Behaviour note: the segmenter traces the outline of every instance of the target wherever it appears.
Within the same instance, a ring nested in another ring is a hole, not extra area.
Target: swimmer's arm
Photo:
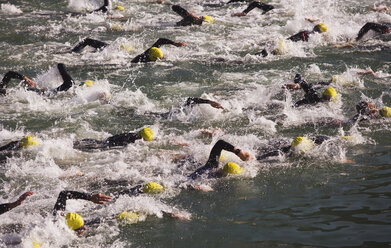
[[[183,46],[187,46],[188,45],[184,42],[175,42],[171,40],[164,38],[159,38],[152,46],[152,47],[156,47],[158,48],[163,45],[173,45],[177,47]]]
[[[33,81],[25,76],[23,77],[24,83],[25,83],[31,87],[36,88],[37,86],[37,84]]]
[[[185,105],[188,106],[194,105],[197,104],[208,104],[215,108],[220,109],[224,109],[221,105],[220,103],[213,101],[205,99],[197,98],[188,98]]]
[[[125,134],[120,134],[112,136],[106,139],[105,141],[110,147],[115,146],[124,146],[130,143],[134,143],[137,140],[142,138],[139,134],[135,133],[123,133]]]
[[[314,18],[305,18],[305,20],[312,23],[320,21],[320,19]]]
[[[58,210],[64,211],[66,207],[66,201],[69,199],[81,199],[85,200],[90,201],[97,204],[102,204],[105,202],[110,201],[111,197],[105,195],[100,193],[96,194],[92,194],[74,191],[61,191],[55,204],[54,209],[54,215]]]
[[[356,36],[356,41],[360,40],[365,34],[371,30],[375,31],[376,32],[383,33],[383,31],[387,29],[387,26],[381,24],[375,23],[366,23],[360,30],[357,37]]]
[[[246,16],[249,12],[255,8],[259,8],[263,10],[263,13],[261,14],[264,14],[273,9],[274,9],[274,6],[259,2],[253,1],[255,2],[251,2],[249,5],[243,12],[237,13],[232,14],[232,16]]]
[[[247,0],[230,0],[230,1],[226,3],[226,4],[238,2],[247,2]]]
[[[336,48],[342,48],[351,47],[355,47],[352,43],[348,42],[344,44],[337,45],[333,46]]]
[[[17,72],[13,71],[8,71],[4,76],[0,84],[0,88],[3,88],[7,86],[9,82],[12,78],[22,80],[24,79],[24,76]]]
[[[388,12],[389,10],[390,9],[386,6],[380,6],[378,7],[372,7],[371,9],[372,11],[381,12]]]
[[[104,5],[98,9],[93,11],[94,12],[101,12],[105,13],[109,10],[107,8],[109,4],[109,0],[104,0]]]
[[[166,211],[162,211],[164,217],[168,217],[178,219],[184,221],[189,221],[190,219],[190,217],[180,213],[175,213]]]
[[[292,90],[296,90],[301,89],[300,84],[292,83],[288,83],[290,84],[285,84],[281,87],[284,89]]]
[[[33,192],[26,192],[20,196],[18,200],[12,203],[2,204],[0,206],[0,215],[22,204],[23,201],[29,196],[33,195]]]

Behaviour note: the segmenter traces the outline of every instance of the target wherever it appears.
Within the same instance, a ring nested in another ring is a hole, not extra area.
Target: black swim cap
[[[298,84],[302,81],[302,77],[301,74],[296,74],[295,78],[294,79],[294,83]]]

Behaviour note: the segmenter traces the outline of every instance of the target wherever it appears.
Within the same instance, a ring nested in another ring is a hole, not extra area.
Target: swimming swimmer
[[[149,128],[144,128],[136,133],[125,133],[112,136],[103,140],[89,139],[84,139],[80,141],[75,141],[73,145],[74,149],[84,150],[99,149],[104,149],[121,146],[125,146],[136,141],[136,140],[143,139],[146,141],[151,141],[153,138],[153,131]]]
[[[0,215],[5,213],[5,212],[9,211],[14,208],[22,204],[23,201],[29,196],[33,195],[33,192],[27,192],[23,194],[18,198],[18,200],[12,203],[10,203],[0,204]]]
[[[63,190],[65,191],[61,191],[55,204],[53,211],[53,215],[56,216],[59,211],[65,211],[66,207],[66,201],[69,199],[81,199],[85,200],[90,201],[96,204],[103,204],[111,200],[111,197],[100,193],[96,194],[92,194],[74,191],[67,191]],[[82,235],[86,229],[85,225],[88,225],[88,221],[86,224],[83,219],[79,214],[73,213],[68,213],[65,218],[67,222],[68,227],[73,230],[79,235]]]
[[[26,136],[20,140],[11,142],[5,145],[0,147],[0,152],[8,152],[17,151],[21,149],[26,148],[37,145],[40,143],[34,139],[34,138],[30,136]]]
[[[45,94],[46,92],[45,90],[39,89],[37,88],[37,84],[30,79],[18,73],[13,71],[10,71],[5,74],[0,85],[0,95],[2,94],[6,94],[6,89],[5,89],[8,85],[9,81],[13,78],[21,80],[24,80],[25,83],[30,86],[27,90],[32,91],[34,91],[40,94]],[[56,92],[66,91],[73,86],[74,82],[74,81],[70,75],[67,71],[65,65],[61,63],[60,62],[57,66],[59,72],[63,80],[63,84],[47,93],[50,94],[48,95],[58,93]]]
[[[255,8],[259,8],[259,9],[263,10],[262,15],[265,14],[270,11],[274,9],[274,6],[260,2],[256,1],[254,1],[250,3],[246,9],[242,12],[232,14],[232,16],[246,16],[249,12]],[[227,3],[236,2],[238,1],[232,1],[232,0]]]
[[[211,151],[208,159],[205,165],[199,168],[188,176],[191,179],[196,179],[202,175],[206,173],[208,173],[209,178],[210,177],[220,177],[224,175],[222,170],[218,169],[220,155],[221,155],[222,150],[225,150],[231,152],[235,154],[243,161],[247,161],[251,159],[251,157],[249,153],[241,150],[235,147],[229,143],[223,140],[219,140],[213,147]]]
[[[182,17],[183,19],[175,24],[178,26],[182,26],[197,25],[201,25],[204,23],[202,22],[209,23],[213,23],[214,21],[211,17],[207,16],[203,16],[199,17],[196,16],[192,13],[186,10],[180,6],[178,5],[173,5],[172,8],[172,10]]]
[[[134,63],[144,63],[148,62],[155,61],[158,59],[163,59],[164,57],[163,53],[159,48],[163,45],[173,45],[177,47],[187,46],[188,45],[184,42],[175,42],[171,40],[163,38],[159,38],[152,46],[143,53],[135,57],[131,62]]]
[[[358,41],[367,33],[371,30],[379,34],[384,34],[391,33],[391,23],[387,23],[383,24],[368,22],[361,28],[356,38],[356,41]]]

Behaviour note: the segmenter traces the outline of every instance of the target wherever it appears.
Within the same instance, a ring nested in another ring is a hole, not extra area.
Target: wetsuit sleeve
[[[148,54],[149,48],[148,50],[141,54],[135,57],[131,62],[132,63],[138,63],[142,62],[143,63],[150,62],[150,61],[147,54]]]
[[[142,138],[141,136],[136,133],[125,133],[123,134],[115,135],[106,139],[104,142],[110,147],[117,146],[125,146],[130,143],[134,143],[137,140]]]
[[[12,71],[8,71],[4,76],[0,84],[0,89],[7,87],[8,84],[11,79],[13,78],[21,80],[23,80],[24,76],[16,72]]]
[[[108,10],[108,8],[107,8],[109,4],[109,0],[104,0],[104,5],[98,9],[93,11],[96,12],[101,12],[106,13]]]
[[[304,99],[301,100],[295,103],[296,108],[297,107],[306,104],[313,104],[317,103],[321,101],[321,99],[318,95],[315,89],[313,89],[313,84],[311,83],[307,83],[306,81],[302,80],[300,83],[300,87],[304,90],[305,94]]]
[[[185,106],[189,106],[199,104],[207,104],[211,101],[199,98],[188,98],[185,104]]]
[[[285,153],[285,154],[289,152],[291,148],[290,144],[289,146],[282,147],[281,149],[266,153],[267,154],[264,154],[257,156],[257,160],[262,160],[267,158],[270,157],[278,156],[281,153]]]
[[[273,9],[275,8],[271,5],[266,4],[261,2],[253,1],[255,2],[251,2],[249,5],[243,12],[247,14],[252,10],[255,8],[259,8],[263,10],[263,13],[261,14],[264,14]]]
[[[356,39],[357,41],[361,39],[365,34],[371,30],[376,31],[374,32],[382,33],[386,32],[386,30],[390,28],[386,25],[375,23],[373,23],[369,22],[371,23],[366,23],[360,30]]]
[[[5,203],[7,204],[0,204],[0,215],[10,210],[9,205],[9,203]]]
[[[209,170],[213,169],[218,167],[218,160],[220,157],[222,149],[230,152],[234,152],[234,146],[227,142],[223,140],[219,140],[214,146],[212,149],[208,160],[204,166],[197,169],[196,171],[189,175],[189,178],[194,179],[203,174]]]
[[[56,214],[57,211],[64,211],[66,207],[66,201],[69,199],[78,199],[89,200],[92,198],[92,194],[85,193],[81,192],[73,191],[61,191],[56,202],[54,207],[53,214]]]
[[[182,17],[182,18],[186,18],[190,16],[189,15],[188,11],[181,7],[182,6],[177,5],[173,5],[172,8],[172,10]]]
[[[171,40],[164,38],[159,38],[152,46],[152,47],[156,47],[159,48],[160,46],[168,44],[171,45],[175,44],[175,42]]]
[[[90,46],[94,48],[99,49],[103,48],[109,45],[110,44],[101,41],[88,38],[85,39],[77,44],[71,51],[72,52],[79,52],[87,46]]]
[[[231,3],[240,2],[248,2],[245,0],[229,0],[231,1],[227,2],[227,4]]]
[[[66,91],[73,86],[74,82],[74,81],[70,75],[67,71],[65,65],[61,63],[60,62],[57,66],[61,76],[63,80],[63,84],[59,86],[59,87],[55,89],[56,92],[65,91]]]
[[[290,40],[294,42],[303,41],[308,41],[309,37],[310,36],[308,35],[312,33],[308,31],[302,31],[288,38],[288,40]]]
[[[12,151],[20,149],[19,141],[14,141],[12,142],[11,142],[8,144],[1,147],[0,146],[0,151]]]
[[[141,189],[143,186],[144,185],[138,185],[132,188],[120,191],[116,193],[114,193],[115,197],[120,197],[118,196],[123,195],[136,196],[140,194],[144,194],[143,193]]]

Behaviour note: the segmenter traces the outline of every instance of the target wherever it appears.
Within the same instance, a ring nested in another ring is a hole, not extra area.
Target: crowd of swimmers
[[[65,190],[60,192],[52,213],[56,216],[64,216],[67,225],[79,235],[83,234],[89,222],[84,220],[78,213],[65,213],[67,199],[77,199],[89,201],[99,205],[113,200],[121,195],[137,196],[143,194],[156,194],[164,191],[164,187],[156,182],[149,182],[144,184],[135,186],[115,193],[111,196],[100,193],[95,194]],[[189,182],[201,177],[214,178],[224,177],[230,174],[240,174],[243,170],[238,164],[231,162],[226,163],[223,168],[219,168],[219,160],[223,150],[233,153],[243,161],[247,161],[253,158],[249,153],[223,140],[219,140],[214,145],[205,164],[188,175]],[[335,100],[338,94],[334,87],[329,87],[330,82],[307,83],[301,74],[297,74],[291,83],[283,85],[284,90],[304,90],[304,97],[295,103],[293,107],[299,107],[305,105],[313,105],[323,102],[327,102]],[[98,150],[121,146],[125,146],[138,140],[151,141],[154,137],[153,131],[147,126],[136,132],[117,134],[103,140],[85,139],[74,142],[73,147],[80,150]],[[256,160],[263,160],[272,157],[290,153],[294,151],[304,152],[331,139],[327,136],[304,137],[299,136],[288,142],[275,142],[269,147],[256,155]],[[75,83],[64,64],[58,63],[57,68],[64,82],[57,87],[48,91],[38,88],[37,84],[29,78],[14,71],[7,72],[0,83],[0,95],[6,95],[8,86],[12,78],[23,81],[27,86],[27,90],[36,92],[43,95],[51,95],[69,90]],[[391,118],[391,111],[390,107],[382,107],[379,111],[373,103],[366,101],[361,101],[356,106],[357,114],[347,122],[354,123],[380,118]],[[178,47],[188,46],[185,42],[178,42],[163,38],[159,38],[151,47],[130,61],[134,63],[146,63],[164,59],[163,51],[159,48],[164,45],[172,45]],[[207,16],[197,16],[178,5],[173,5],[172,10],[179,15],[182,19],[175,24],[179,26],[200,25],[204,23],[214,23],[213,17]],[[19,140],[13,141],[0,147],[0,153],[6,153],[10,156],[19,150],[39,145],[39,141],[29,135]],[[327,26],[322,23],[317,23],[312,30],[305,30],[291,36],[286,39],[295,42],[307,42],[313,34],[327,32]],[[370,30],[380,34],[391,33],[391,24],[383,24],[368,22],[358,32],[356,41],[361,40]],[[87,46],[102,50],[110,44],[90,38],[86,38],[72,48],[70,52],[79,53]],[[262,14],[266,14],[273,10],[274,6],[260,2],[251,2],[246,9],[232,16],[246,16],[252,10],[257,8],[263,11]],[[34,192],[25,192],[15,202],[0,204],[0,215],[18,206]],[[196,98],[190,98],[185,102],[186,107],[196,104],[208,104],[215,108],[224,109],[220,103],[206,99]],[[130,220],[138,217],[136,212],[123,212],[119,216]],[[109,0],[104,0],[103,6],[94,11],[106,13],[109,7]],[[167,217],[183,218],[178,214],[171,212],[163,212]],[[269,52],[265,49],[255,55],[268,56]],[[327,86],[320,94],[315,87]],[[92,82],[86,81],[80,84],[90,86]],[[189,183],[189,188],[198,189],[194,184]],[[237,0],[232,0],[227,3],[239,2]],[[271,54],[279,54],[274,49]],[[117,9],[123,9],[120,5]]]

